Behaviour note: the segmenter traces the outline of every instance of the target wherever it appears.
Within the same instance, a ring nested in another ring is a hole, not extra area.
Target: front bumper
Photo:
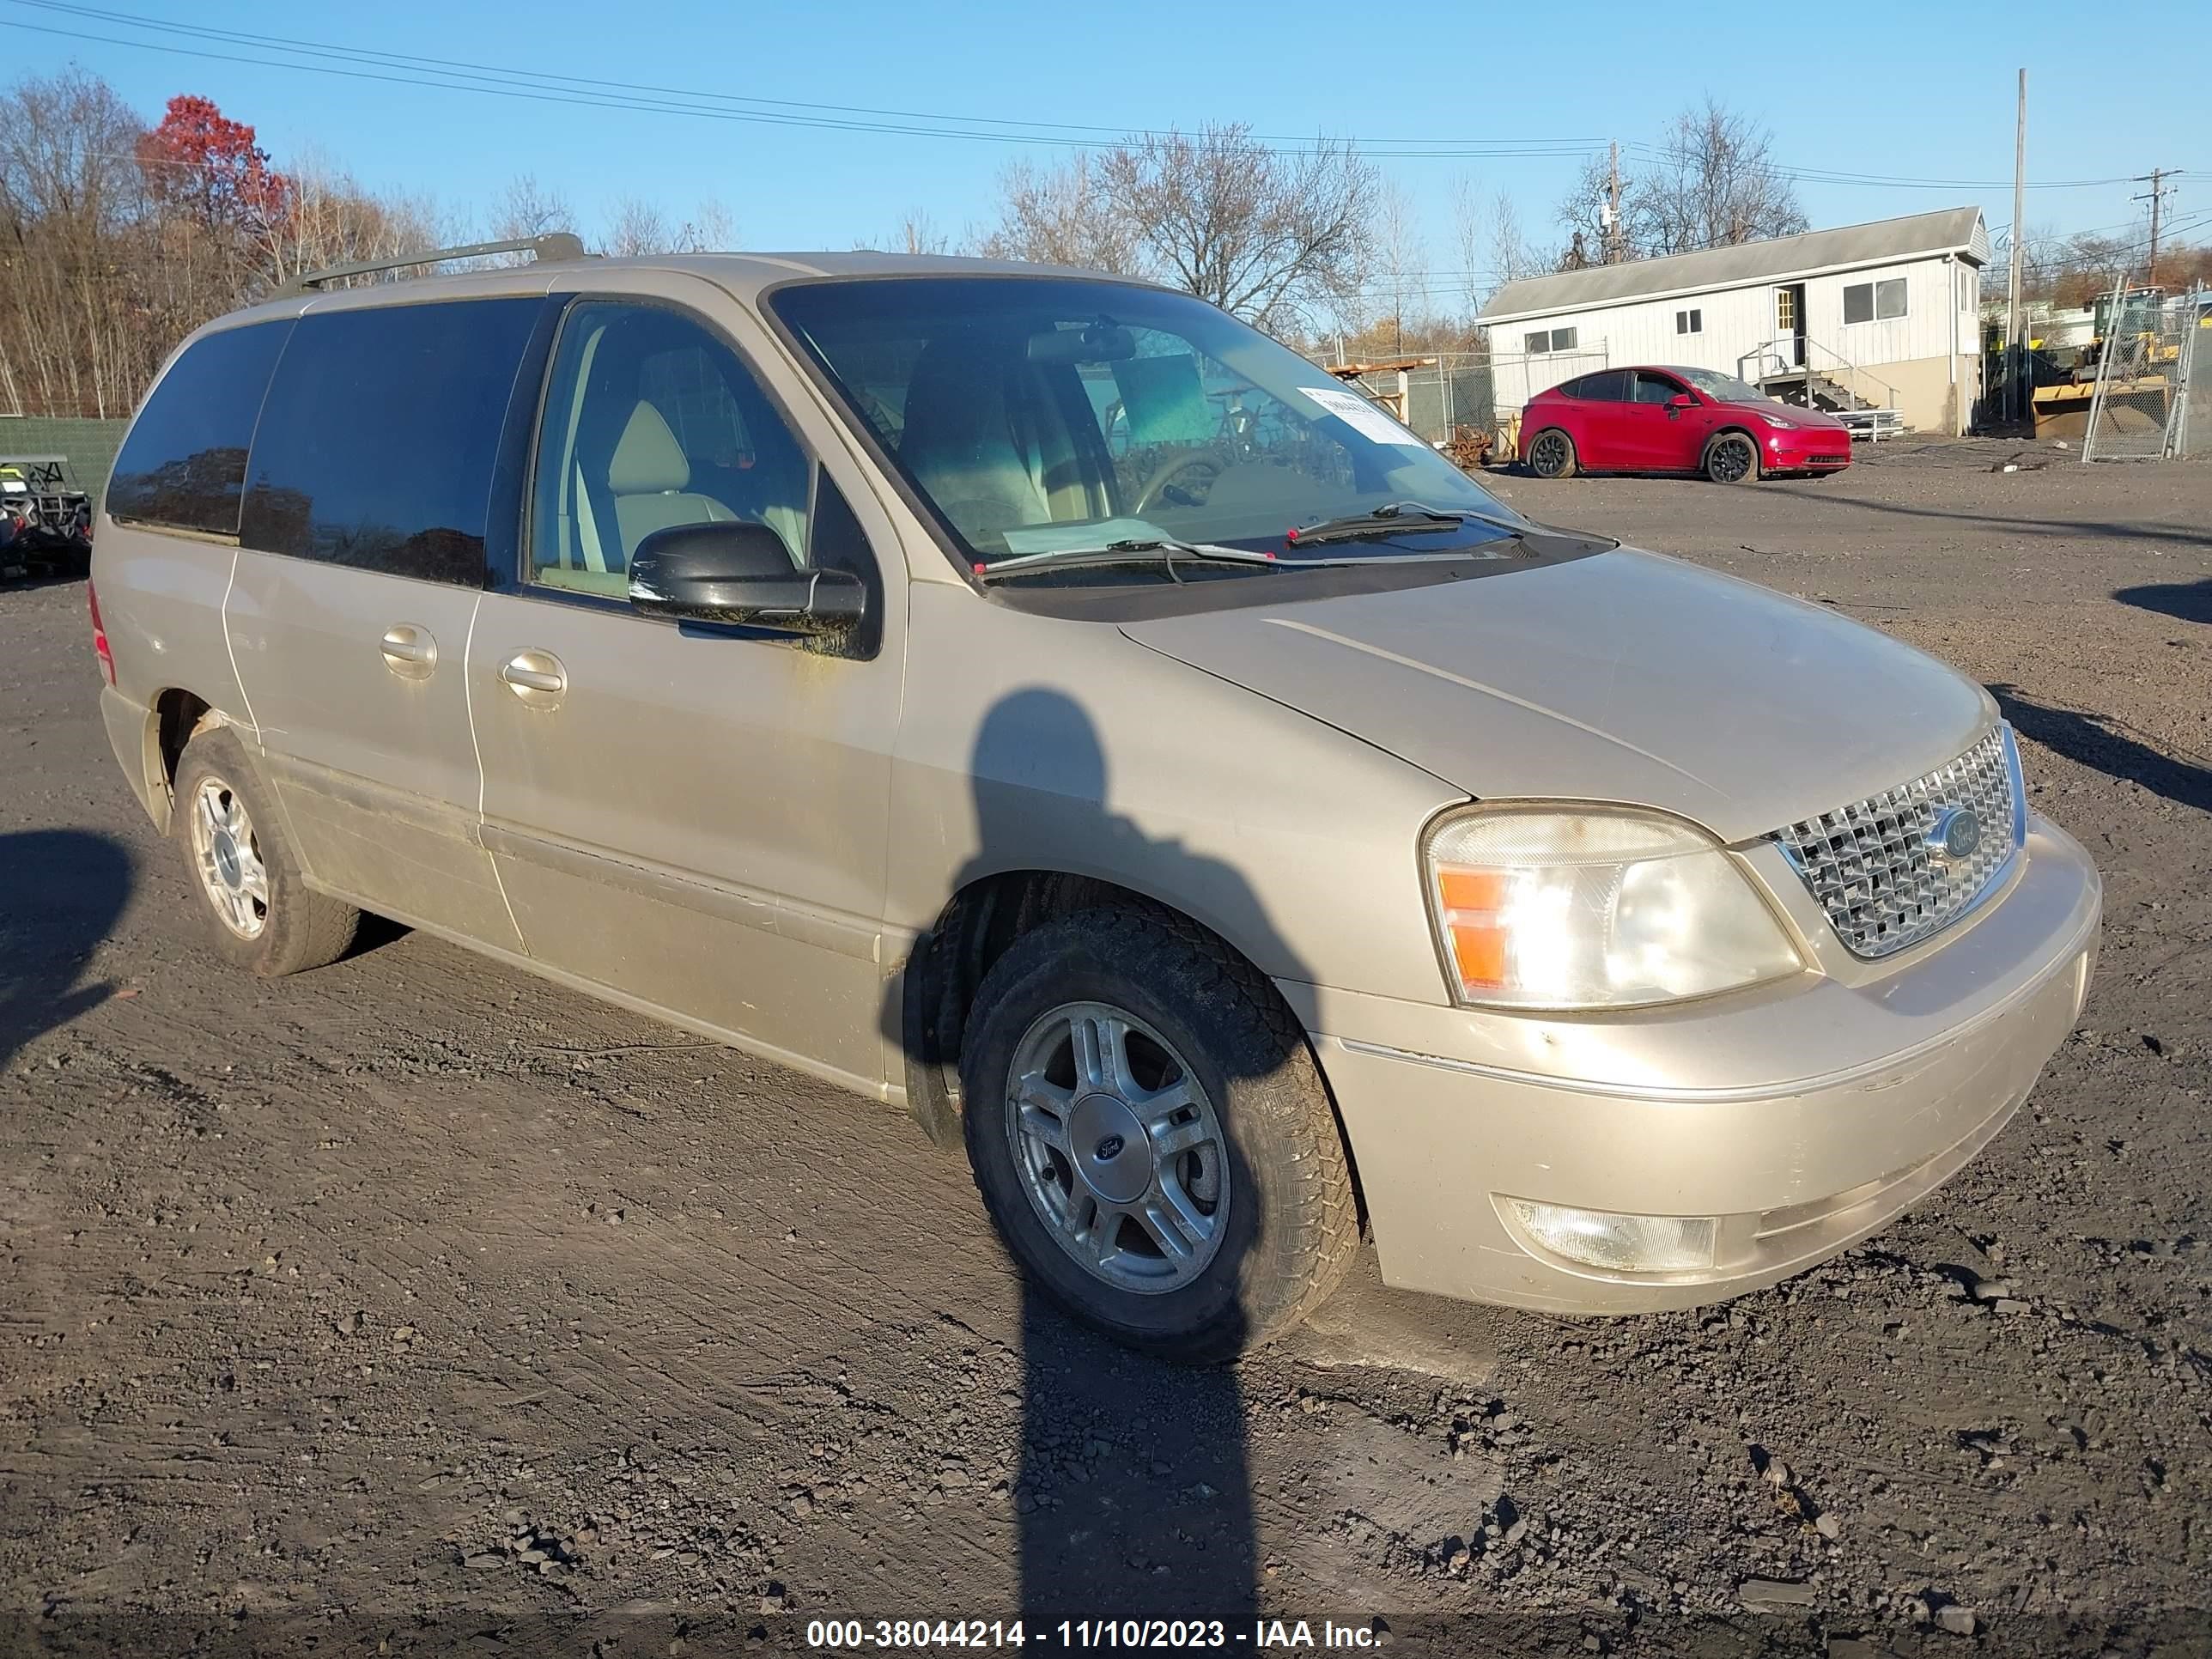
[[[1849,432],[1839,430],[1833,433],[1804,431],[1772,434],[1763,447],[1762,469],[1770,471],[1833,471],[1851,465],[1851,440]]]
[[[1350,1140],[1386,1283],[1403,1288],[1559,1312],[1608,1314],[1698,1305],[1772,1284],[1875,1231],[1963,1165],[2002,1128],[2078,1016],[2094,968],[2101,884],[2085,852],[2055,826],[2032,817],[2024,856],[2000,894],[1895,965],[1857,975],[1811,974],[1784,985],[1644,1014],[1535,1019],[1284,987],[1306,1020]],[[1690,1273],[1608,1272],[1553,1255],[1520,1232],[1499,1200],[1506,1197],[1621,1214],[1717,1218],[1717,1265]]]

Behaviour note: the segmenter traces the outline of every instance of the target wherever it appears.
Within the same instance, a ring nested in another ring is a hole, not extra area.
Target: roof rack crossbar
[[[420,252],[380,260],[349,263],[301,273],[282,284],[272,297],[291,296],[314,291],[331,283],[349,277],[505,252],[531,252],[538,262],[579,260],[586,256],[581,239],[568,232],[551,232],[532,237],[497,240]]]

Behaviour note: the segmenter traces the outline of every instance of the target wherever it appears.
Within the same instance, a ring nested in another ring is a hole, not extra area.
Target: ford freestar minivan
[[[285,297],[208,325],[171,361],[125,441],[98,526],[93,606],[106,727],[131,787],[184,856],[220,953],[264,975],[331,962],[370,911],[905,1108],[969,1157],[982,1197],[1022,1267],[1069,1309],[1131,1344],[1196,1360],[1282,1331],[1326,1296],[1365,1232],[1392,1285],[1575,1314],[1684,1307],[1771,1283],[1868,1235],[1959,1169],[2007,1122],[2082,1006],[2098,939],[2100,883],[2080,846],[2026,807],[2014,737],[1978,684],[1878,632],[1745,582],[1522,520],[1368,400],[1218,309],[1147,283],[1010,264],[851,253],[578,259]]]

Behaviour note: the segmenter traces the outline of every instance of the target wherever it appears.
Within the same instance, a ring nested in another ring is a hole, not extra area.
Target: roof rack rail
[[[302,273],[281,284],[270,297],[289,297],[316,291],[326,284],[344,278],[504,252],[532,252],[537,262],[568,261],[584,258],[586,252],[580,238],[568,232],[551,232],[532,237],[499,240],[425,251],[386,259],[345,264]]]

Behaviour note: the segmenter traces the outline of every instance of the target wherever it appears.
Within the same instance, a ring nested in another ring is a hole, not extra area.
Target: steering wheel
[[[1231,461],[1220,451],[1210,448],[1174,457],[1159,465],[1147,478],[1136,495],[1131,512],[1137,517],[1146,516],[1174,483],[1188,475],[1201,475],[1208,485],[1230,468]]]

